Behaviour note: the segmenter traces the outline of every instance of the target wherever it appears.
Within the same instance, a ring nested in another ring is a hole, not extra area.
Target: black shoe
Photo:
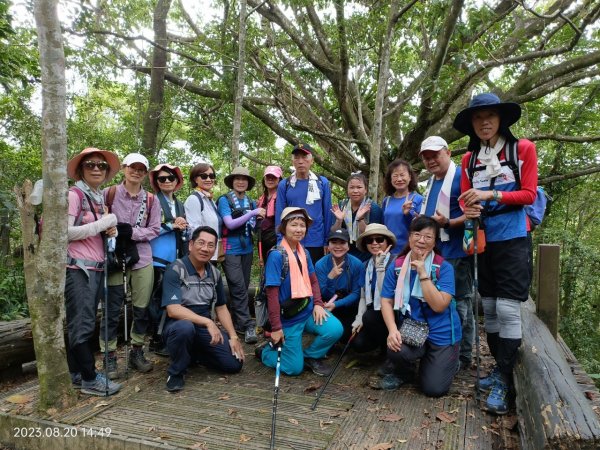
[[[169,375],[166,383],[166,387],[167,391],[171,392],[175,392],[179,391],[183,389],[185,383],[183,375]]]
[[[104,369],[107,373],[109,380],[113,380],[118,378],[118,374],[117,357],[115,352],[108,352],[108,364],[107,364],[103,354],[102,361],[103,359],[103,365]]]
[[[146,373],[152,370],[153,364],[145,358],[143,351],[141,347],[135,347],[130,351],[129,358],[129,366],[134,369],[142,373]]]
[[[160,356],[164,356],[166,357],[170,356],[167,347],[163,344],[162,340],[158,339],[159,340],[151,340],[149,343],[148,350],[156,355]]]
[[[315,374],[319,376],[327,376],[331,373],[331,368],[325,363],[324,363],[322,359],[308,358],[304,358],[304,365],[310,369]]]
[[[395,370],[395,366],[393,362],[390,359],[386,360],[384,364],[379,367],[376,373],[378,377],[385,377],[385,376],[390,374],[394,374]]]
[[[255,347],[254,351],[255,357],[262,361],[262,353],[264,349],[269,343],[270,342],[266,341]]]

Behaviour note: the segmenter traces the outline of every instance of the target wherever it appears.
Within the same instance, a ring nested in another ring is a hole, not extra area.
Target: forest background
[[[205,160],[215,165],[220,181],[240,161],[259,180],[266,164],[278,164],[289,174],[291,144],[307,141],[317,149],[315,170],[335,182],[335,199],[343,197],[346,177],[357,169],[369,174],[371,196],[381,198],[381,180],[387,164],[398,156],[411,161],[424,178],[417,154],[420,141],[431,134],[442,135],[450,144],[458,164],[467,140],[451,128],[452,120],[474,94],[493,90],[504,100],[521,103],[524,115],[512,131],[535,142],[538,149],[540,182],[553,199],[544,222],[534,231],[534,243],[555,243],[561,245],[560,333],[588,372],[600,379],[600,287],[597,279],[600,265],[600,175],[598,112],[600,100],[599,1],[439,1],[254,0],[190,2],[175,0],[60,1],[67,72],[67,136],[69,157],[90,146],[112,150],[122,157],[135,150],[143,153],[154,163],[167,162],[181,166],[186,174],[194,163]],[[13,192],[13,185],[42,177],[40,90],[40,68],[32,2],[0,1],[0,321],[28,316],[23,270],[21,226]],[[178,196],[184,199],[190,191],[187,185]]]

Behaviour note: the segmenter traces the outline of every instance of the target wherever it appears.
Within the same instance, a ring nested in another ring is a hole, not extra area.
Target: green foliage
[[[22,261],[19,262],[13,266],[5,266],[0,263],[0,321],[8,321],[28,317],[28,308],[25,287],[25,281],[23,271]]]

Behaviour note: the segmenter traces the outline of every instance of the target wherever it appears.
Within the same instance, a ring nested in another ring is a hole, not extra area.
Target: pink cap
[[[282,173],[283,175],[282,169],[278,166],[267,166],[265,169],[263,177],[267,175],[272,175],[278,178],[282,178]]]

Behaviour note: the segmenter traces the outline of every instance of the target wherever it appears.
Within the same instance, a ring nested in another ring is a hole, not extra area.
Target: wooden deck
[[[189,370],[184,391],[173,395],[165,390],[167,358],[153,357],[156,365],[152,373],[144,375],[131,372],[120,393],[108,398],[79,395],[79,403],[73,408],[44,416],[34,410],[39,388],[35,379],[0,395],[0,443],[11,448],[42,449],[141,449],[152,448],[257,449],[269,448],[274,371],[265,367],[253,356],[252,347],[247,345],[248,358],[241,375],[223,376],[199,366]],[[478,409],[474,399],[474,370],[464,370],[459,373],[449,394],[437,400],[423,396],[415,385],[406,385],[394,392],[375,391],[367,385],[382,360],[375,355],[357,355],[349,351],[315,411],[310,408],[324,379],[307,372],[298,377],[281,377],[277,418],[276,448],[284,449],[519,449],[519,439],[514,412],[499,419]],[[334,351],[329,359],[334,362],[339,354]],[[120,369],[125,365],[120,358]]]

